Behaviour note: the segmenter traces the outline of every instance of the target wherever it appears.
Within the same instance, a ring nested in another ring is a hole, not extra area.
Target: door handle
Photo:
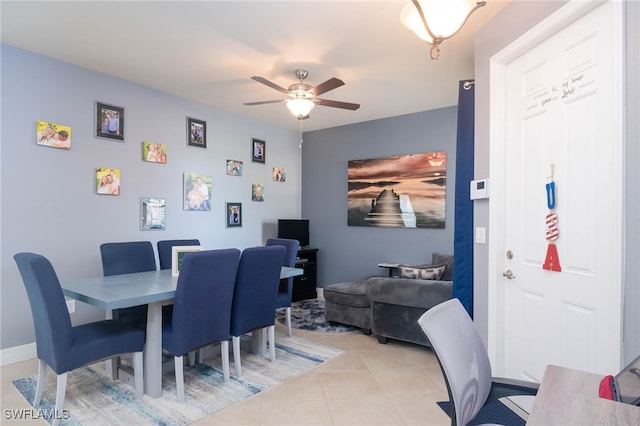
[[[503,276],[507,278],[508,279],[513,279],[516,277],[510,269],[503,272]]]

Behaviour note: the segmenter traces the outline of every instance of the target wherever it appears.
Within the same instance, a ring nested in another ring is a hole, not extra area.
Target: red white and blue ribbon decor
[[[553,172],[554,167],[552,164],[551,169],[551,180],[545,185],[547,197],[547,205],[549,212],[546,216],[545,220],[546,224],[546,238],[548,242],[548,247],[543,269],[547,270],[560,272],[561,268],[555,243],[559,235],[559,231],[557,225],[557,216],[555,212],[556,199],[555,198],[555,183],[553,180]]]

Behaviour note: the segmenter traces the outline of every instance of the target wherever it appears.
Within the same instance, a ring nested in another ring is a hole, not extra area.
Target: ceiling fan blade
[[[251,79],[258,82],[270,87],[276,90],[285,94],[289,94],[288,90],[262,77],[258,76],[252,76]]]
[[[309,90],[315,96],[317,96],[344,85],[345,83],[341,80],[334,77],[316,86]]]
[[[355,110],[359,109],[360,105],[361,104],[350,103],[331,100],[320,99],[316,99],[318,105],[345,109],[352,110],[356,111]]]
[[[277,103],[282,103],[286,101],[284,100],[267,100],[269,101],[264,101],[252,102],[244,103],[244,105],[249,106],[259,105]]]

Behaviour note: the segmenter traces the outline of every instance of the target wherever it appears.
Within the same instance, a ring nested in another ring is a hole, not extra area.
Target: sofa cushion
[[[362,281],[348,282],[342,282],[329,285],[323,288],[323,297],[327,302],[358,307],[370,307],[370,302],[366,290],[367,280],[360,280]]]
[[[435,265],[446,265],[446,268],[441,278],[444,281],[453,281],[454,263],[454,256],[452,255],[441,254],[436,252],[432,253],[432,263]]]
[[[444,273],[447,265],[434,265],[426,267],[420,267],[403,265],[399,265],[398,268],[399,274],[401,278],[419,279],[430,280],[440,280]]]

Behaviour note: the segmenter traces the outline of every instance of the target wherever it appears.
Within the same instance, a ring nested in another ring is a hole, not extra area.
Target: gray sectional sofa
[[[325,287],[323,293],[325,301],[325,316],[328,321],[352,325],[361,328],[365,334],[376,335],[380,343],[385,343],[390,339],[400,340],[427,346],[431,345],[417,323],[418,318],[427,310],[436,305],[452,298],[453,256],[434,253],[431,265],[419,265],[413,268],[427,268],[436,265],[447,265],[440,280],[433,280],[393,277],[369,277],[358,281],[332,284]]]

